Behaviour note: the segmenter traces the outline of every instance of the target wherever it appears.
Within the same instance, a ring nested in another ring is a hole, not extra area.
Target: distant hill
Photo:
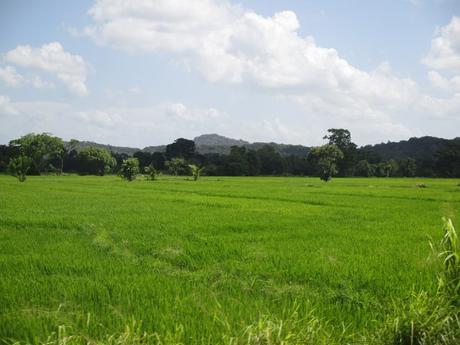
[[[373,145],[367,145],[360,148],[375,153],[385,161],[392,159],[397,160],[407,158],[414,158],[420,160],[432,159],[435,154],[451,142],[458,142],[460,145],[460,138],[448,139],[426,136],[397,142],[390,142]],[[311,148],[300,145],[294,145],[286,144],[257,142],[251,143],[241,139],[236,139],[230,138],[216,134],[205,134],[194,138],[197,151],[202,154],[216,153],[219,154],[228,154],[232,146],[242,146],[248,149],[256,150],[266,145],[272,146],[275,150],[283,156],[287,156],[292,155],[302,157],[307,157]],[[77,151],[89,146],[103,148],[116,153],[122,153],[132,155],[141,149],[137,148],[116,146],[102,144],[86,141],[81,141],[76,144]],[[142,151],[153,153],[154,152],[165,152],[166,145],[161,145],[157,146],[149,146],[142,149]],[[70,142],[65,142],[66,147],[70,149]]]
[[[205,134],[198,136],[193,139],[196,145],[199,146],[230,146],[228,147],[235,146],[243,146],[247,144],[249,144],[249,142],[239,139],[240,140],[230,138],[216,134]]]
[[[308,156],[309,148],[304,146],[298,145],[280,144],[271,142],[267,143],[260,142],[252,143],[239,139],[234,139],[216,134],[205,134],[194,138],[197,150],[201,154],[213,153],[224,154],[228,154],[232,146],[242,146],[252,150],[256,150],[266,145],[274,147],[275,151],[284,156],[293,155],[305,157]]]
[[[397,142],[390,142],[373,145],[364,146],[363,148],[376,153],[385,161],[388,160],[393,159],[397,160],[407,158],[412,158],[420,160],[425,160],[430,159],[440,150],[446,147],[447,144],[455,141],[460,143],[460,138],[450,139],[452,140],[428,136],[417,138],[409,138],[411,139]]]
[[[139,148],[124,147],[118,146],[114,146],[106,144],[102,144],[89,141],[77,141],[79,142],[75,143],[72,147],[70,142],[64,142],[64,146],[68,149],[74,148],[78,152],[82,150],[83,148],[88,147],[95,147],[105,149],[111,152],[122,154],[122,153],[130,155],[132,155],[136,152],[140,150]]]

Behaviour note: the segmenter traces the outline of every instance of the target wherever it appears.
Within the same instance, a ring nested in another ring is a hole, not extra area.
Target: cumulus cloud
[[[410,129],[401,122],[412,114],[420,116],[450,116],[455,100],[438,99],[423,94],[416,82],[408,78],[402,78],[393,73],[389,64],[384,62],[372,71],[364,71],[350,64],[335,49],[322,47],[311,37],[302,37],[299,33],[300,24],[295,13],[291,11],[281,11],[267,17],[226,1],[216,0],[127,1],[117,0],[97,0],[89,12],[95,23],[84,29],[85,34],[90,36],[98,43],[135,53],[148,53],[165,52],[184,62],[188,69],[197,73],[209,81],[233,84],[245,84],[268,91],[301,105],[305,119],[321,123],[325,117],[335,124],[342,123],[366,134],[370,133],[360,124],[365,123],[379,137],[389,134],[405,136],[418,133],[417,129]],[[459,36],[455,33],[458,19],[454,18],[450,25],[440,30],[441,39],[449,42],[450,51],[454,51]],[[291,140],[281,126],[276,124],[277,115],[264,127],[267,132],[276,133],[290,142],[295,136],[295,131],[290,130]],[[436,114],[430,114],[431,107],[426,104],[437,104]],[[422,99],[425,106],[421,106]]]
[[[11,105],[10,99],[9,97],[4,95],[0,95],[0,117],[8,115],[14,115],[18,113],[18,112],[12,104]]]
[[[450,70],[460,72],[460,17],[454,16],[449,24],[438,29],[434,38],[431,43],[431,48],[427,55],[423,58],[422,62],[429,67],[433,69],[446,70]]]
[[[5,55],[5,60],[10,63],[26,68],[36,69],[50,74],[54,76],[59,80],[73,93],[80,96],[88,95],[86,83],[87,71],[87,65],[81,56],[71,54],[65,51],[60,42],[53,42],[48,44],[45,44],[38,48],[35,48],[28,45],[21,45],[12,50],[8,51]],[[35,85],[46,85],[37,79],[35,79]]]
[[[6,66],[2,68],[0,65],[0,80],[1,80],[7,84],[8,86],[15,87],[19,86],[23,81],[23,77],[18,73],[14,67],[10,66]]]

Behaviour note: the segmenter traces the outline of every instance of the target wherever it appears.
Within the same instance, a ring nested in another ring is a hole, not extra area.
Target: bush
[[[32,165],[32,161],[29,157],[22,155],[21,156],[14,158],[11,159],[9,163],[8,168],[9,172],[14,176],[16,176],[20,182],[25,182],[27,173]]]
[[[189,165],[193,178],[195,181],[199,178],[201,174],[204,169],[203,167],[199,167],[196,165]]]
[[[129,158],[125,160],[124,160],[121,167],[120,174],[121,177],[126,180],[131,181],[135,180],[137,175],[139,172],[139,162],[137,158]]]
[[[151,180],[152,181],[156,180],[156,179],[159,174],[159,173],[151,163],[149,166],[144,169],[146,170],[144,170],[147,175],[147,179]]]

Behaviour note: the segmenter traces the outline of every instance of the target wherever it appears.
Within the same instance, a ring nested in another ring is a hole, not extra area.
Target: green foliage
[[[168,161],[167,160],[165,164],[168,169],[172,173],[176,176],[183,175],[188,175],[189,173],[189,166],[185,160],[184,158],[172,158],[172,159]]]
[[[124,160],[121,167],[120,172],[120,176],[124,179],[130,181],[132,181],[136,179],[137,174],[139,174],[139,162],[137,158],[129,158],[125,160]]]
[[[203,167],[200,167],[196,165],[191,164],[193,165],[189,165],[190,170],[194,180],[197,181],[204,169]]]
[[[93,147],[86,147],[79,152],[77,156],[78,166],[80,174],[90,174],[103,176],[105,174],[110,172],[116,165],[116,161],[107,150]]]
[[[452,300],[452,302],[460,308],[460,242],[458,236],[451,220],[452,219],[444,219],[444,236],[440,245],[440,252],[439,257],[443,260],[444,268],[443,273],[439,279],[439,290],[446,296]]]
[[[357,164],[355,170],[355,174],[356,176],[369,177],[374,176],[375,170],[373,166],[366,160],[360,160]]]
[[[327,182],[338,172],[337,167],[337,162],[343,158],[343,154],[339,148],[335,145],[328,144],[318,147],[312,149],[309,157],[316,166],[321,179]]]
[[[154,167],[153,163],[144,169],[144,170],[147,175],[147,179],[151,180],[152,181],[156,180],[158,175],[159,175],[159,171]]]
[[[62,139],[53,136],[47,133],[37,134],[32,133],[11,141],[9,146],[17,147],[21,153],[31,158],[32,161],[31,166],[31,170],[37,174],[47,171],[50,164],[54,160],[58,160],[59,170],[61,173],[63,169],[63,157],[65,153],[64,145]]]
[[[351,134],[349,130],[343,129],[328,129],[329,135],[324,136],[323,139],[327,139],[329,145],[334,145],[339,148],[343,156],[340,158],[338,158],[336,163],[338,172],[340,176],[353,176],[357,158],[357,145],[351,141]]]
[[[167,145],[165,154],[168,159],[176,158],[191,159],[195,154],[195,144],[193,140],[183,139],[185,138],[180,138],[176,140],[175,139],[174,143]]]
[[[12,158],[10,161],[8,167],[9,172],[13,175],[17,177],[20,182],[24,182],[26,180],[26,176],[29,170],[32,163],[32,161],[29,157],[22,155],[18,156],[20,157]]]

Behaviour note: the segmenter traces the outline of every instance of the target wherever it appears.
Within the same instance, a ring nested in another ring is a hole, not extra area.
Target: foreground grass
[[[192,344],[333,344],[359,342],[364,333],[377,334],[384,324],[391,329],[395,320],[408,320],[423,309],[434,310],[423,294],[434,294],[437,287],[436,274],[442,268],[435,255],[429,255],[428,238],[441,238],[441,217],[448,216],[455,220],[459,217],[460,189],[455,180],[407,179],[336,179],[330,184],[307,178],[204,178],[196,182],[178,178],[164,177],[157,181],[126,182],[116,177],[31,177],[24,185],[7,176],[0,176],[0,339],[34,343],[49,342],[77,342]],[[380,342],[387,334],[374,339],[366,338],[366,342]],[[428,188],[416,188],[422,181]]]

